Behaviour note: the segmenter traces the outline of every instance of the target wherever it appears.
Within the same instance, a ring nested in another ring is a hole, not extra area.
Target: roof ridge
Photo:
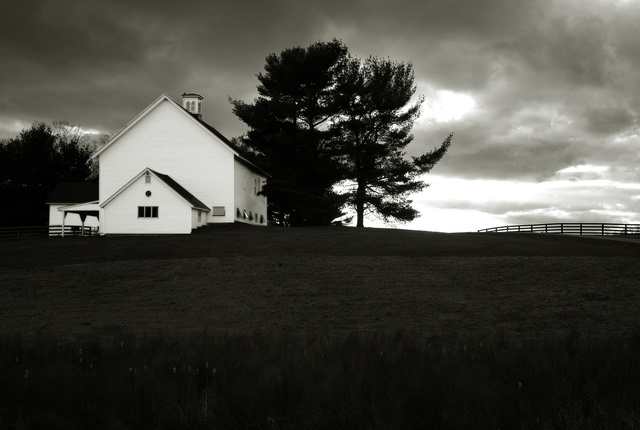
[[[232,149],[242,156],[241,157],[268,176],[271,176],[256,158],[256,156],[252,154],[243,148],[232,142],[227,138],[213,126],[209,124],[205,121],[203,119],[199,118],[197,114],[193,114],[187,111],[192,117],[219,138]],[[187,110],[183,108],[185,111]]]
[[[169,175],[160,173],[150,168],[145,169],[148,170],[161,179],[165,184],[171,188],[183,198],[189,202],[193,207],[209,211],[210,210],[206,204],[201,201]]]

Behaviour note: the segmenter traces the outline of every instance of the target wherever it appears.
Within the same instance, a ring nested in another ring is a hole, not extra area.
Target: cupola
[[[202,121],[202,104],[203,96],[199,94],[195,93],[186,93],[186,92],[182,94],[183,103],[183,107],[190,113],[195,116]]]

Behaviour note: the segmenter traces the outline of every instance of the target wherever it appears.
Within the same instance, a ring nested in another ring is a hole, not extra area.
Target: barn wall
[[[267,226],[267,201],[266,197],[257,195],[262,189],[262,184],[266,181],[266,177],[256,173],[240,162],[236,160],[235,165],[235,198],[236,206],[233,211],[237,221],[257,225]],[[237,215],[238,208],[241,214],[240,218]],[[245,213],[251,217],[245,218]],[[259,222],[262,216],[263,223]]]
[[[204,211],[197,209],[193,208],[192,210],[191,217],[191,221],[192,229],[196,229],[203,226],[207,224],[207,219],[208,215],[206,211]],[[199,220],[198,222],[198,213],[201,212],[200,222]]]
[[[210,207],[217,206],[225,206],[225,216],[212,216],[210,212],[206,217],[208,222],[233,222],[235,217],[233,185],[234,177],[234,155],[227,147],[180,108],[165,99],[99,156],[100,170],[100,202],[103,202],[139,173],[146,167],[170,176],[196,197]]]
[[[165,184],[156,177],[151,176],[151,183],[146,183],[143,175],[119,194],[104,207],[104,218],[102,224],[101,233],[108,234],[180,234],[190,233],[192,228],[192,207]],[[158,206],[158,218],[138,218],[138,206],[148,207]],[[151,192],[151,196],[146,196],[147,191]]]

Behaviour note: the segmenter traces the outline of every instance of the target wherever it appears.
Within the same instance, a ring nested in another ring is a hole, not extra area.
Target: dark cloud
[[[615,0],[477,0],[401,0],[394,2],[345,1],[263,2],[256,0],[221,1],[114,0],[106,2],[95,0],[26,0],[0,3],[0,58],[0,137],[12,137],[33,122],[64,120],[103,132],[115,133],[163,92],[177,99],[183,91],[196,91],[204,94],[204,118],[230,137],[243,133],[247,128],[233,115],[227,97],[249,101],[256,97],[256,74],[263,71],[265,56],[295,46],[305,46],[320,40],[342,39],[353,55],[364,57],[371,55],[414,63],[419,92],[438,102],[439,91],[447,91],[473,99],[473,108],[447,118],[424,117],[415,127],[415,139],[407,151],[415,156],[438,145],[453,130],[454,138],[450,153],[434,168],[434,174],[455,178],[543,182],[562,180],[556,173],[567,167],[584,164],[609,166],[602,179],[630,183],[640,183],[639,159],[640,53],[636,46],[640,33],[640,4]],[[493,214],[517,203],[486,209]],[[522,210],[534,215],[542,210],[528,206]]]
[[[560,79],[556,84],[561,83],[573,87],[586,86],[600,86],[604,84],[609,66],[614,58],[612,52],[608,49],[605,31],[606,27],[601,19],[597,17],[554,17],[540,26],[535,38],[529,40],[522,58],[547,79]]]
[[[458,155],[453,152],[449,165],[449,173],[468,178],[484,178],[488,177],[506,180],[533,180],[540,181],[552,176],[557,171],[569,165],[581,161],[573,152],[570,144],[562,142],[553,142],[531,139],[526,142],[519,141],[516,145],[510,143],[483,147],[474,152]],[[448,170],[441,170],[440,173],[448,173]],[[464,170],[464,166],[471,167]]]
[[[588,108],[583,119],[585,131],[600,135],[607,135],[618,134],[622,130],[628,129],[637,123],[637,115],[626,108],[622,106],[610,105],[599,105]]]

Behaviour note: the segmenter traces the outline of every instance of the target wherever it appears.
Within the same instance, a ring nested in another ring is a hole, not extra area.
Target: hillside
[[[517,233],[439,233],[419,231],[369,228],[361,229],[342,227],[276,228],[264,228],[235,224],[206,227],[189,235],[99,237],[95,238],[68,237],[59,239],[13,242],[0,242],[0,269],[34,267],[111,261],[211,257],[328,255],[337,257],[352,256],[366,257],[391,256],[423,257],[448,256],[471,257],[509,256],[589,256],[602,257],[623,256],[638,257],[640,240],[621,241],[603,240],[599,237],[588,237]]]
[[[597,336],[626,335],[638,329],[634,311],[640,304],[640,243],[596,238],[525,234],[452,234],[380,229],[330,228],[278,229],[235,225],[210,227],[188,236],[159,236],[72,238],[0,243],[0,333],[20,333],[27,336],[43,333],[71,336],[84,333],[114,334],[124,331],[146,333],[164,330],[180,334],[205,330],[218,333],[249,333],[255,331],[271,331],[339,333],[403,328],[429,336],[481,338],[502,333],[521,338],[553,336],[575,329]]]

